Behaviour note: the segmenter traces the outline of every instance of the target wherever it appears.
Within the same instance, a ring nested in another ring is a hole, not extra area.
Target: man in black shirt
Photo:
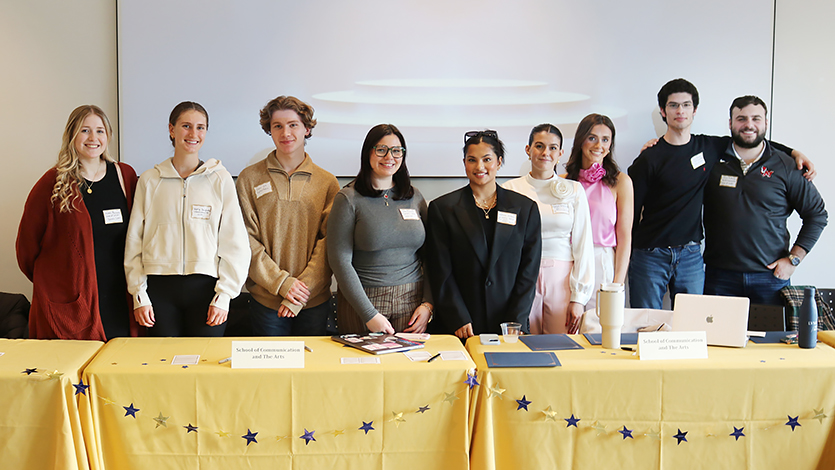
[[[730,110],[730,126],[733,143],[728,145],[711,172],[705,189],[704,216],[706,238],[704,259],[706,264],[705,293],[713,295],[746,296],[750,298],[752,303],[782,305],[781,288],[790,284],[790,277],[798,265],[815,244],[827,223],[827,215],[823,200],[814,185],[803,177],[791,158],[764,140],[767,128],[766,105],[759,97],[744,96],[734,100]],[[789,249],[790,235],[786,227],[786,220],[796,209],[802,220],[802,226],[793,246]]]

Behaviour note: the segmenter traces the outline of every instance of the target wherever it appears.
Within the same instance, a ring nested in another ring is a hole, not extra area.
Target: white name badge
[[[500,211],[498,211],[497,216],[497,222],[503,224],[516,226],[517,214]]]
[[[414,209],[401,208],[400,211],[401,215],[404,220],[420,220],[417,211]]]
[[[255,187],[254,189],[256,197],[257,198],[259,198],[266,194],[272,192],[272,187],[270,182],[267,182],[262,184]]]
[[[561,203],[559,204],[552,204],[552,211],[554,214],[563,213],[569,213],[569,204]]]
[[[231,368],[257,369],[262,368],[304,368],[304,356],[305,350],[303,341],[232,341],[231,362]]]
[[[198,205],[194,204],[196,205],[192,205],[192,211],[191,215],[192,219],[210,219],[211,215],[211,206],[202,205]]]
[[[737,185],[738,177],[734,176],[726,175],[721,175],[719,183],[720,187],[724,187],[735,188]]]
[[[638,352],[641,360],[699,359],[708,359],[706,331],[697,331],[683,332],[677,331],[675,332],[650,332],[638,334]]]
[[[691,158],[690,162],[693,169],[696,169],[700,167],[705,164],[705,160],[703,155],[704,154],[700,152],[692,157]]]
[[[103,210],[104,220],[105,224],[112,224],[123,223],[123,219],[121,211],[118,207],[117,209]]]

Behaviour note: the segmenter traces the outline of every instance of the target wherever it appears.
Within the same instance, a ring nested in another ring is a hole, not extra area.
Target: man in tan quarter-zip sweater
[[[331,272],[326,259],[326,236],[327,218],[339,186],[335,176],[315,165],[304,151],[304,144],[315,124],[312,107],[293,97],[279,96],[261,110],[261,126],[272,138],[277,148],[267,158],[244,169],[237,179],[237,190],[249,238],[252,255],[247,286],[253,298],[250,307],[255,334],[271,336],[326,335],[326,325],[329,308]]]

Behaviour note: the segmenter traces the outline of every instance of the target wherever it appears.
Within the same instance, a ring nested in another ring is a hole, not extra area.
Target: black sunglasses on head
[[[469,131],[464,134],[464,143],[466,144],[469,139],[482,135],[490,137],[498,141],[498,133],[494,130],[484,130],[482,131]]]

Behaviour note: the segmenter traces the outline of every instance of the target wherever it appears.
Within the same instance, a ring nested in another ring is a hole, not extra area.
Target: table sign
[[[701,331],[679,332],[643,332],[638,334],[638,352],[641,360],[697,359],[708,359],[706,332]]]
[[[232,341],[231,360],[233,369],[238,368],[304,368],[304,341]]]

